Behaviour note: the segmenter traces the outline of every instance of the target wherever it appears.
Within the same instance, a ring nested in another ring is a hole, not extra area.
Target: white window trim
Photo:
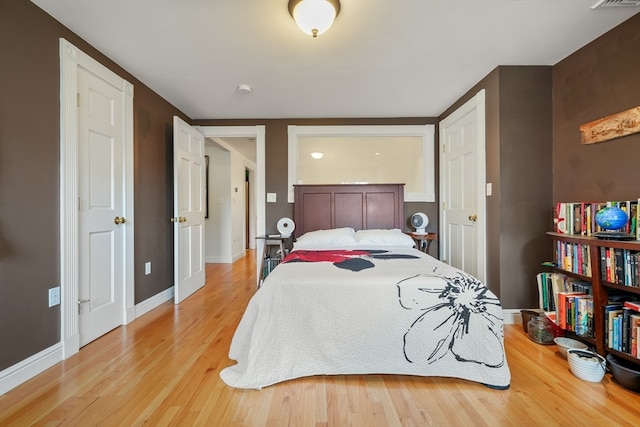
[[[298,145],[299,137],[325,137],[386,136],[393,137],[402,136],[423,137],[424,173],[424,186],[425,192],[404,192],[404,202],[435,202],[435,166],[434,139],[435,127],[432,123],[425,125],[380,125],[358,126],[304,126],[288,125],[288,203],[294,203],[294,186],[297,182],[298,158]],[[407,153],[408,157],[412,153]]]

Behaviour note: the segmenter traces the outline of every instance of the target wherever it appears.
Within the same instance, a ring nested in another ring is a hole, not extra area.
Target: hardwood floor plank
[[[259,390],[241,390],[228,387],[219,377],[220,370],[233,363],[227,356],[233,334],[249,300],[255,291],[255,252],[249,251],[245,257],[232,264],[210,264],[206,265],[207,285],[177,307],[168,302],[126,326],[120,327],[82,348],[80,352],[0,397],[0,426],[186,426],[313,426],[317,427],[340,426],[517,426],[528,425],[551,426],[575,425],[590,426],[640,426],[640,395],[618,386],[608,374],[601,383],[589,383],[574,377],[554,346],[537,345],[528,339],[519,325],[506,325],[505,342],[512,378],[511,388],[503,391],[490,389],[480,384],[452,378],[430,378],[388,375],[319,376],[289,381]]]

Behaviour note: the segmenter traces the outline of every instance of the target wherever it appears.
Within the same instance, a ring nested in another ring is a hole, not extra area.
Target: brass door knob
[[[120,217],[116,216],[114,219],[114,223],[117,225],[122,224],[124,224],[126,221],[124,217]]]
[[[478,218],[477,214],[473,214],[468,217],[469,221],[476,222]]]
[[[169,220],[173,223],[183,223],[187,221],[186,217],[181,216],[179,217],[173,217]]]
[[[179,216],[179,222],[182,223],[186,222],[186,217],[181,216],[180,218]]]

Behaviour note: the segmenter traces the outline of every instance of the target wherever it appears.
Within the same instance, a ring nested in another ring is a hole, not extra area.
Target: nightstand
[[[437,233],[429,233],[421,234],[410,232],[406,234],[408,234],[416,243],[416,247],[420,250],[428,254],[431,242],[437,238]]]
[[[285,237],[280,235],[267,235],[265,236],[257,236],[256,240],[264,240],[264,244],[260,270],[260,275],[258,287],[262,284],[262,282],[275,266],[278,265],[287,254],[286,243],[292,236]],[[279,250],[274,253],[273,248],[279,248]]]

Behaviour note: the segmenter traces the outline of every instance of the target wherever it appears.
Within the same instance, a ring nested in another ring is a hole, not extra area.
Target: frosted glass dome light
[[[307,34],[312,35],[314,38],[328,30],[332,25],[340,10],[340,5],[339,0],[289,0],[288,7],[291,15],[300,29]]]

